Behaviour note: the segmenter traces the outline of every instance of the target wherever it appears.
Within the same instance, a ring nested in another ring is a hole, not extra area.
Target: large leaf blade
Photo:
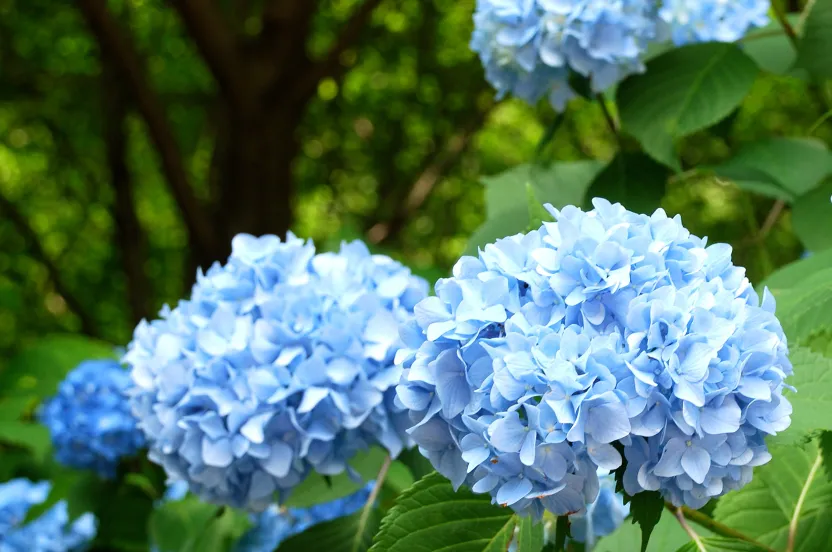
[[[771,463],[755,469],[754,479],[744,488],[726,495],[720,499],[714,513],[715,519],[775,550],[784,550],[788,544],[790,525],[795,524],[795,550],[825,550],[832,537],[832,525],[828,521],[832,515],[832,484],[825,475],[817,445],[813,442],[803,447],[786,447],[775,449]]]
[[[731,113],[748,93],[758,73],[757,65],[735,44],[705,43],[673,49],[649,61],[645,73],[628,77],[618,88],[617,99],[623,129],[638,139],[647,153],[657,160],[676,170],[681,170],[674,144],[675,140],[713,125]]]
[[[493,505],[488,495],[478,495],[465,488],[455,492],[450,482],[440,475],[434,473],[425,477],[399,496],[394,507],[388,512],[377,535],[371,552],[432,552],[440,550],[459,552],[492,552],[505,551],[516,527],[516,520],[511,510]]]

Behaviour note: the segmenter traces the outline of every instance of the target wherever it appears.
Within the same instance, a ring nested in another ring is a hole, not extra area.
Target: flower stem
[[[390,467],[392,463],[392,458],[388,455],[385,459],[376,477],[376,481],[364,506],[358,524],[355,539],[353,542],[353,550],[358,550],[360,544],[363,538],[363,533],[374,505],[386,478]]]
[[[675,508],[673,511],[675,516],[682,527],[691,538],[700,552],[707,552],[699,536],[687,522],[681,508]]]
[[[787,18],[786,14],[781,6],[776,2],[772,2],[772,8],[776,18],[783,28],[785,33],[796,49],[798,46],[799,39],[796,31]]]
[[[786,552],[793,552],[795,548],[797,529],[802,508],[809,490],[813,482],[822,463],[823,458],[821,453],[819,452],[799,496],[794,513],[790,522]]]
[[[679,511],[684,518],[693,522],[718,535],[745,541],[754,545],[767,552],[774,552],[774,550],[760,543],[740,532],[719,522],[700,512],[689,508],[683,505]],[[677,508],[669,503],[665,503],[665,508],[677,516]]]
[[[600,107],[607,125],[613,134],[617,142],[620,142],[619,130],[619,126],[614,117],[613,117],[606,104],[605,99],[602,94],[599,93],[594,96]]]

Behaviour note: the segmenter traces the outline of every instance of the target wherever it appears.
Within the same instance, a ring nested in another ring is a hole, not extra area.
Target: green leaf
[[[811,336],[805,339],[801,340],[800,344],[808,348],[814,352],[829,358],[832,358],[832,328],[824,328],[822,329],[816,329]]]
[[[651,534],[646,552],[664,552],[675,550],[687,542],[690,538],[674,517],[670,515],[663,515]],[[641,534],[639,529],[636,525],[624,522],[614,533],[600,539],[593,549],[593,552],[620,552],[635,551],[639,549],[641,541]],[[696,526],[697,533],[708,535],[708,532]]]
[[[413,475],[407,465],[406,465],[400,461],[395,461],[391,463],[385,481],[385,485],[398,494],[402,492],[414,484],[415,480]]]
[[[832,179],[828,179],[827,181],[796,200],[792,208],[792,223],[794,231],[807,249],[816,252],[832,248],[832,233],[830,229],[832,217]]]
[[[779,290],[802,286],[804,281],[812,276],[821,270],[832,268],[832,250],[827,250],[812,254],[810,257],[798,260],[782,267],[773,273],[761,284],[760,289],[764,286],[769,288],[774,293]]]
[[[59,382],[63,380],[66,374],[84,360],[100,358],[115,358],[114,348],[111,344],[78,335],[54,335],[42,338],[13,357],[0,375],[0,388],[6,393],[17,393],[42,398],[55,393]]]
[[[381,517],[379,510],[373,507],[369,512],[367,517],[362,521],[362,510],[352,515],[317,525],[284,541],[278,548],[279,552],[310,552],[319,550],[329,552],[365,552],[370,549],[373,542],[373,536],[379,528]]]
[[[675,140],[713,125],[731,113],[748,93],[758,73],[758,67],[736,44],[706,43],[677,48],[664,53],[649,61],[645,73],[630,76],[620,84],[616,95],[623,129],[638,139],[648,154],[658,161],[676,170],[681,169],[675,149]]]
[[[32,398],[34,397],[23,395],[25,396],[18,396],[6,397],[0,400],[0,420],[18,420],[28,415],[33,409],[37,405],[37,401]]]
[[[518,547],[516,552],[539,552],[543,549],[544,543],[544,526],[543,522],[536,522],[529,516],[524,517],[514,516],[518,518],[516,522],[519,529],[517,536]]]
[[[542,225],[544,221],[549,222],[554,220],[552,216],[545,208],[542,202],[537,197],[534,188],[531,183],[527,183],[526,186],[527,206],[530,219],[527,231],[536,230]]]
[[[214,517],[209,523],[205,531],[189,540],[181,552],[226,552],[232,550],[233,546],[239,539],[251,526],[251,521],[245,513],[231,508],[222,508],[219,515]]]
[[[533,173],[532,184],[535,190],[537,198],[544,204],[548,203],[559,209],[569,205],[579,206],[583,204],[589,186],[604,167],[604,163],[597,160],[585,160],[581,161],[559,162],[550,165],[543,170]]]
[[[527,231],[533,215],[541,215],[541,211],[536,209],[534,213],[529,213],[529,197],[526,185],[530,185],[534,195],[540,204],[550,203],[558,209],[568,205],[581,205],[589,185],[604,165],[600,161],[589,160],[585,161],[559,162],[545,166],[529,164],[517,166],[498,175],[481,178],[485,188],[486,220],[472,235],[463,255],[477,255],[478,249],[499,239]]]
[[[0,443],[6,443],[22,447],[29,450],[40,460],[44,460],[51,449],[51,441],[49,432],[47,428],[39,424],[12,420],[8,421],[0,420]]]
[[[772,450],[773,458],[770,463],[754,469],[754,479],[742,489],[727,494],[720,499],[715,510],[715,519],[775,550],[784,550],[787,544],[790,524],[796,519],[796,538],[794,550],[804,551],[826,550],[832,537],[832,484],[824,474],[817,445],[813,442],[804,447],[785,447]]]
[[[330,478],[329,483],[320,474],[312,473],[299,485],[295,488],[285,501],[285,505],[289,507],[304,508],[324,503],[353,494],[359,490],[376,476],[387,455],[386,451],[378,447],[373,447],[355,455],[348,463],[359,473],[364,483],[354,481],[348,474],[344,473]]]
[[[651,534],[654,528],[660,521],[664,507],[664,501],[658,491],[648,491],[639,493],[633,496],[630,502],[630,511],[633,523],[637,523],[640,527],[642,536],[640,548],[642,552],[646,552]]]
[[[722,537],[701,538],[701,544],[704,548],[706,552],[764,552],[763,548],[742,540]],[[677,552],[701,552],[700,545],[693,541],[691,541],[677,550]]]
[[[794,76],[805,75],[805,71],[795,70],[793,68],[797,55],[794,45],[784,31],[781,23],[773,19],[769,24],[764,27],[750,31],[741,41],[744,52],[764,71],[779,75],[790,75]],[[800,14],[788,14],[786,19],[796,28],[800,18]]]
[[[798,44],[798,52],[796,66],[805,69],[814,77],[818,79],[824,79],[832,77],[832,58],[830,54],[832,50],[832,0],[816,0],[808,13],[803,27],[802,36]]]
[[[415,447],[404,451],[399,455],[398,460],[408,467],[415,480],[418,480],[435,471],[429,460],[426,458],[419,452],[417,447]]]
[[[189,495],[182,500],[173,502],[167,502],[162,504],[154,510],[149,519],[148,530],[150,542],[161,552],[180,552],[188,549],[194,545],[207,530],[212,521],[222,514],[221,507],[200,501],[197,497]]]
[[[590,186],[585,203],[587,209],[591,208],[590,199],[600,197],[614,203],[618,202],[633,212],[651,214],[661,206],[661,201],[664,196],[669,172],[667,168],[643,153],[627,153],[619,152],[613,160],[599,173]]]
[[[743,146],[735,156],[721,165],[712,168],[718,176],[734,180],[740,187],[781,199],[791,201],[813,189],[832,172],[832,154],[822,141],[809,138],[769,138]]]
[[[802,344],[818,334],[832,329],[832,286],[828,285],[832,278],[832,267],[811,274],[804,278],[799,286],[772,291],[777,301],[777,316],[791,344]]]
[[[464,487],[455,493],[450,482],[439,474],[434,473],[425,477],[399,496],[394,507],[385,516],[371,552],[431,552],[443,550],[458,552],[505,552],[513,533],[516,521],[511,510],[493,505],[488,495],[475,494]]]
[[[803,347],[796,347],[791,350],[790,359],[794,367],[794,374],[786,381],[797,389],[796,394],[787,389],[783,392],[792,405],[791,426],[783,432],[767,438],[769,445],[787,445],[797,443],[804,439],[806,435],[822,430],[832,430],[832,418],[829,414],[832,410],[832,360]]]

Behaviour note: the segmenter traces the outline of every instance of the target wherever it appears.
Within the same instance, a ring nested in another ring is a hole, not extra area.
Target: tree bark
[[[127,93],[112,62],[106,55],[102,55],[102,97],[104,116],[104,137],[106,145],[107,164],[115,197],[113,212],[116,225],[116,235],[117,249],[122,261],[126,283],[127,299],[129,303],[132,323],[136,324],[150,315],[150,284],[145,269],[147,250],[145,235],[141,227],[135,208],[131,175],[127,163],[127,139],[125,127],[129,106]]]

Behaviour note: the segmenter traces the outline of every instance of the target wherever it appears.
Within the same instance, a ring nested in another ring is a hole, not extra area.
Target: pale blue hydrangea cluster
[[[138,428],[127,401],[125,392],[130,385],[130,375],[116,360],[101,359],[84,361],[68,374],[59,386],[58,393],[43,405],[39,413],[39,420],[49,429],[56,459],[64,465],[76,468],[94,470],[103,477],[114,477],[120,459],[135,455],[144,445],[144,438]]]
[[[669,30],[674,44],[679,45],[706,42],[736,42],[752,29],[765,26],[769,21],[767,13],[770,7],[770,0],[662,0],[659,12],[659,17]]]
[[[281,509],[276,505],[271,506],[266,510],[253,517],[254,526],[238,541],[234,548],[234,552],[271,552],[277,549],[282,542],[292,536],[303,532],[316,525],[354,514],[363,508],[367,502],[376,482],[370,481],[364,488],[348,496],[325,503],[302,509],[298,508]]]
[[[339,252],[315,254],[314,245],[289,234],[285,242],[274,236],[255,237],[243,234],[233,238],[231,256],[225,265],[215,264],[205,274],[199,273],[190,298],[162,311],[161,319],[139,325],[124,360],[132,366],[131,404],[150,445],[150,458],[163,466],[171,480],[188,480],[190,491],[207,501],[257,511],[284,497],[313,470],[328,476],[347,471],[358,477],[346,463],[357,451],[379,443],[394,456],[411,443],[405,432],[407,415],[393,410],[394,388],[402,371],[392,363],[399,344],[397,325],[412,317],[414,305],[427,295],[427,283],[387,256],[371,255],[361,241],[342,245]]]
[[[93,514],[85,514],[70,522],[66,501],[58,502],[38,518],[22,526],[30,507],[43,503],[48,497],[51,487],[49,482],[33,483],[26,479],[14,479],[0,485],[0,552],[79,552],[88,548],[97,533],[97,523]]]
[[[488,81],[496,88],[499,98],[511,94],[533,104],[546,95],[556,110],[562,110],[568,100],[575,95],[569,83],[571,71],[589,79],[593,91],[602,92],[627,76],[644,70],[643,60],[650,44],[664,42],[669,35],[676,44],[710,41],[736,41],[750,29],[767,24],[766,13],[770,0],[581,0],[478,0],[474,20],[474,29],[470,46],[480,56]]]
[[[623,496],[615,492],[616,483],[613,474],[604,474],[599,477],[600,487],[597,499],[587,506],[586,512],[570,516],[570,529],[571,535],[574,540],[585,544],[588,550],[594,549],[594,545],[597,540],[614,532],[623,522],[629,513],[630,507],[624,504]]]
[[[502,239],[457,262],[452,277],[435,283],[436,294],[415,306],[415,319],[400,328],[405,347],[396,356],[404,369],[396,400],[411,412],[411,434],[421,451],[456,487],[465,482],[477,493],[490,492],[495,502],[538,517],[546,510],[558,515],[580,512],[597,497],[599,486],[596,469],[615,470],[623,461],[615,447],[623,446],[628,464],[623,482],[629,494],[656,489],[675,504],[696,507],[750,481],[752,468],[770,459],[763,436],[784,430],[790,423],[791,406],[782,394],[785,377],[792,372],[785,338],[767,289],[761,303],[741,268],[731,265],[731,247],[692,236],[677,217],[669,218],[661,208],[651,216],[636,214],[597,198],[588,213],[571,206],[560,211],[546,206],[557,222],[545,222],[539,230]]]

